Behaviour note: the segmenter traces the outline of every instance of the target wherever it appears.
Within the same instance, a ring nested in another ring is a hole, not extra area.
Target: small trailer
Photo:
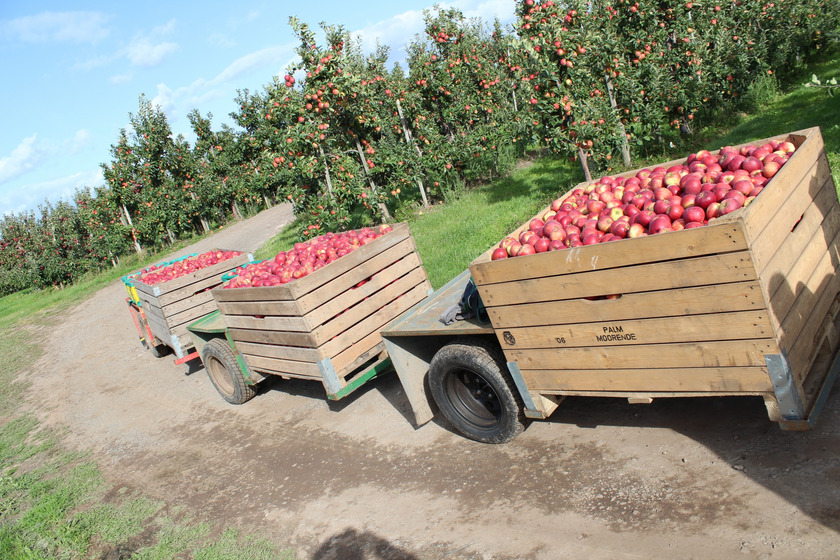
[[[791,430],[812,429],[840,370],[840,208],[818,127],[776,137],[793,142],[798,150],[751,205],[698,228],[491,262],[489,250],[445,286],[432,294],[405,224],[367,246],[299,281],[278,288],[213,289],[220,311],[190,324],[188,330],[216,388],[228,402],[243,403],[255,394],[255,386],[269,374],[321,380],[330,399],[342,398],[383,371],[396,370],[419,426],[432,419],[436,408],[462,435],[481,442],[503,443],[520,433],[529,419],[547,418],[567,396],[601,396],[625,398],[631,403],[648,403],[657,398],[716,396],[752,396],[764,398],[770,419]],[[445,310],[458,302],[472,278],[489,313],[489,323],[471,319],[447,325],[439,320]],[[377,279],[362,293],[347,289],[360,279]]]
[[[144,282],[139,272],[125,276],[122,280],[128,293],[126,300],[132,319],[137,329],[141,344],[156,357],[162,357],[172,352],[176,357],[176,363],[183,363],[197,357],[187,330],[188,324],[218,309],[209,290],[223,283],[224,274],[254,259],[250,253],[242,253],[207,267],[163,283],[151,285]],[[183,257],[156,264],[158,269],[199,255],[190,254]],[[213,249],[219,252],[230,252],[222,249]]]

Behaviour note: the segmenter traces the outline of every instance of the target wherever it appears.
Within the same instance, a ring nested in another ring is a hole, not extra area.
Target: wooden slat
[[[816,279],[835,273],[840,259],[840,219],[828,218],[825,230],[818,230],[810,241],[799,246],[800,254],[789,270],[768,270],[762,280],[767,285],[766,292],[771,293],[770,304],[771,319],[781,337],[781,324],[785,322],[799,295],[810,284],[813,288],[814,282],[820,283]],[[825,236],[829,234],[833,237],[827,240]]]
[[[822,330],[825,326],[826,318],[833,313],[840,290],[840,277],[834,272],[821,276],[815,276],[809,283],[813,287],[806,287],[800,295],[794,307],[782,327],[782,332],[779,338],[780,346],[788,351],[788,358],[798,381],[802,381],[819,349],[822,338]]]
[[[313,348],[317,347],[310,333],[299,333],[256,330],[233,328],[229,328],[229,332],[234,341],[238,344],[240,341],[267,344],[274,344],[284,346],[290,346],[308,348]]]
[[[236,344],[237,349],[241,352],[254,356],[268,357],[294,361],[317,362],[320,358],[318,352],[314,349],[284,346],[272,344],[261,344],[241,341]]]
[[[563,300],[520,305],[488,308],[492,324],[499,328],[506,328],[587,322],[595,318],[603,320],[624,320],[645,317],[649,318],[724,312],[766,309],[766,304],[758,280],[727,284],[624,294],[620,299],[598,300],[592,301],[584,299]]]
[[[503,349],[539,348],[558,349],[577,347],[602,347],[609,348],[628,345],[674,343],[679,342],[685,343],[724,340],[742,340],[772,338],[773,334],[766,311],[744,311],[690,316],[561,325],[542,327],[531,327],[497,330],[497,336]],[[509,343],[513,336],[514,344]]]
[[[158,318],[153,315],[146,313],[146,319],[150,329],[155,336],[162,342],[169,344],[172,333],[167,325]]]
[[[346,384],[346,378],[355,372],[363,365],[384,350],[384,344],[380,336],[377,338],[378,333],[373,333],[345,351],[340,353],[331,360],[338,377]]]
[[[816,198],[803,214],[802,219],[795,227],[781,242],[772,258],[763,269],[757,268],[766,288],[767,293],[772,296],[789,275],[804,251],[809,248],[812,242],[818,242],[820,236],[824,239],[823,246],[823,251],[840,230],[840,206],[833,181],[829,178]],[[810,267],[802,268],[797,273],[799,278],[807,278],[813,269],[813,262]],[[802,270],[808,270],[807,274],[803,274]]]
[[[187,310],[194,307],[213,301],[212,295],[210,291],[201,291],[201,292],[193,294],[179,301],[162,307],[163,312],[168,317]],[[216,309],[215,304],[212,310]]]
[[[828,250],[822,252],[822,257],[808,279],[804,281],[799,281],[793,286],[786,284],[777,291],[774,298],[771,302],[771,313],[789,307],[789,311],[783,316],[778,316],[781,320],[776,336],[781,348],[786,349],[790,348],[815,310],[815,305],[822,295],[823,291],[834,286],[840,261],[840,237]]]
[[[750,240],[750,246],[757,270],[763,271],[799,221],[813,204],[831,176],[826,156],[823,151],[818,161],[814,162],[810,169],[802,178],[799,184],[790,189],[788,197],[782,205],[775,209],[776,213],[770,217],[758,236]],[[753,215],[766,218],[765,214]],[[776,184],[780,188],[782,184]],[[765,195],[762,190],[761,196]],[[774,184],[772,180],[770,185]]]
[[[765,367],[765,354],[779,354],[778,347],[772,339],[758,340],[721,341],[647,345],[585,347],[557,349],[507,349],[506,358],[517,363],[520,369],[534,370],[547,369],[570,369],[577,370],[600,369],[692,368],[697,367]]]
[[[380,328],[403,313],[426,296],[431,287],[428,281],[424,282],[382,308],[374,312],[358,323],[352,328],[331,339],[320,347],[323,356],[335,356],[371,333],[375,333],[378,337]]]
[[[529,389],[533,391],[553,390],[596,391],[630,391],[634,392],[657,391],[686,391],[713,392],[717,394],[731,394],[765,392],[772,391],[772,386],[766,368],[756,367],[739,367],[737,368],[632,369],[582,370],[522,370],[522,374]]]
[[[729,252],[747,250],[747,244],[740,222],[717,224],[713,222],[703,227],[606,243],[565,249],[519,258],[505,259],[483,263],[473,262],[470,267],[473,278],[478,285],[524,280],[541,277],[617,268]]]
[[[426,277],[424,270],[420,268],[419,256],[414,252],[410,253],[392,264],[386,266],[373,274],[370,281],[355,289],[356,282],[337,294],[325,294],[320,306],[305,314],[312,325],[322,325],[333,317],[357,304],[393,282],[411,273],[416,285]],[[307,303],[302,301],[301,307],[308,307]],[[321,293],[321,289],[314,293]]]
[[[656,290],[692,287],[754,280],[756,276],[748,251],[625,267],[618,271],[611,269],[580,273],[500,284],[478,285],[483,302],[488,307],[549,301],[562,297],[568,299],[607,295],[603,292],[619,294]]]
[[[294,361],[242,354],[249,368],[261,371],[269,371],[292,375],[305,376],[311,378],[323,379],[318,367],[317,363]]]
[[[314,330],[313,335],[316,341],[320,344],[324,343],[350,328],[357,330],[361,327],[357,325],[366,317],[399,298],[425,281],[426,277],[422,269],[418,268],[382,289],[356,305],[322,324]],[[358,335],[367,335],[367,332],[363,332]]]
[[[211,300],[204,303],[181,312],[167,317],[167,322],[170,326],[170,328],[176,328],[182,326],[186,327],[186,325],[216,310],[216,306],[215,301]]]
[[[409,229],[407,224],[401,223],[394,226],[392,231],[353,251],[309,275],[283,285],[269,287],[224,289],[219,288],[214,291],[214,298],[219,302],[248,301],[270,301],[295,300],[328,282],[340,275],[364,263],[380,253],[385,251],[409,237]]]
[[[294,301],[253,301],[249,302],[243,301],[223,301],[218,303],[219,310],[226,316],[239,315],[277,315],[298,316],[302,315],[296,302]]]
[[[758,197],[744,210],[742,218],[744,222],[747,239],[755,240],[771,220],[779,208],[785,205],[788,198],[792,194],[791,188],[799,183],[802,178],[807,176],[814,163],[824,149],[822,137],[818,128],[811,128],[805,135],[791,134],[791,140],[797,148],[793,155],[772,179]],[[815,185],[811,188],[818,189],[821,185]],[[816,195],[816,189],[810,195]]]
[[[258,317],[254,316],[232,315],[225,315],[225,324],[230,328],[256,329],[259,330],[283,332],[287,331],[305,333],[310,333],[315,325],[311,325],[306,317],[276,316]]]

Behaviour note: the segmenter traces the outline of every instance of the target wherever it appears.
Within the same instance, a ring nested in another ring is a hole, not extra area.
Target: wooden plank
[[[780,347],[788,349],[788,358],[797,382],[800,386],[818,353],[824,334],[840,303],[840,278],[836,273],[823,276],[820,284],[812,292],[809,288],[803,291],[802,296],[808,295],[803,302],[802,313],[790,313],[797,322],[785,334],[785,338],[780,338]],[[799,330],[793,330],[800,324]]]
[[[229,328],[257,329],[259,330],[283,332],[286,331],[308,333],[312,331],[314,327],[306,317],[277,316],[257,317],[259,316],[225,315],[225,322]]]
[[[819,129],[815,127],[811,129],[803,136],[796,134],[791,134],[791,141],[797,146],[797,150],[767,185],[758,197],[743,211],[742,218],[744,222],[747,239],[756,240],[767,225],[778,209],[785,205],[788,198],[791,194],[791,188],[799,183],[802,178],[807,176],[809,171],[824,149],[823,140]],[[815,189],[811,193],[812,199],[821,185],[815,184],[809,188]]]
[[[666,398],[687,398],[710,397],[733,396],[758,396],[771,398],[775,399],[772,392],[765,391],[740,391],[736,392],[710,391],[587,391],[565,390],[560,391],[552,390],[542,390],[541,394],[546,395],[569,396],[600,397],[608,397],[632,399],[637,401],[646,400],[652,401],[653,399]],[[630,404],[639,404],[631,402]]]
[[[479,291],[484,303],[488,308],[497,306],[557,300],[559,293],[565,299],[631,293],[642,290],[647,291],[711,285],[754,280],[756,275],[749,253],[745,251],[625,267],[618,271],[613,269],[601,270],[499,284],[479,285]]]
[[[789,196],[782,205],[775,209],[775,213],[771,216],[763,214],[753,214],[753,219],[767,219],[765,226],[756,237],[750,240],[750,246],[757,270],[762,272],[799,221],[804,218],[806,211],[813,208],[813,203],[825,186],[831,175],[824,151],[799,183],[788,191]],[[838,198],[835,192],[834,199]],[[761,196],[765,195],[763,190]]]
[[[239,315],[281,315],[298,316],[302,315],[296,301],[224,301],[218,303],[219,310],[226,316]]]
[[[238,344],[240,341],[245,342],[252,342],[266,344],[274,344],[284,346],[290,346],[308,348],[315,348],[317,347],[310,333],[299,333],[257,330],[230,328],[229,331],[233,340]]]
[[[274,344],[261,344],[241,341],[236,343],[237,348],[242,354],[246,353],[253,356],[269,357],[294,361],[313,362],[317,362],[320,358],[316,349],[283,346]]]
[[[823,245],[825,249],[840,229],[840,206],[833,181],[829,178],[816,198],[803,214],[802,219],[795,227],[781,242],[772,258],[764,268],[757,268],[760,277],[764,280],[767,292],[771,297],[789,274],[802,255],[804,250],[808,248],[812,242],[817,242],[816,236],[822,236],[825,240]],[[808,277],[813,269],[813,263],[810,268],[802,269],[810,271],[803,276],[801,272],[799,277]]]
[[[612,348],[617,346],[671,343],[686,343],[725,340],[742,340],[772,338],[773,334],[766,311],[762,310],[648,319],[517,328],[497,330],[497,335],[503,350],[529,348],[563,349],[577,347],[599,347]],[[558,359],[562,361],[562,354],[558,354]]]
[[[203,304],[186,310],[182,312],[168,317],[167,322],[171,328],[185,327],[190,323],[216,310],[216,306],[215,301],[211,300]]]
[[[509,328],[583,322],[591,321],[593,317],[602,320],[624,320],[648,317],[648,318],[765,309],[766,304],[758,281],[753,281],[688,288],[624,294],[620,299],[591,300],[581,299],[564,300],[488,308],[492,324],[499,328]]]
[[[561,391],[571,390],[578,391],[630,391],[635,392],[658,391],[691,391],[735,394],[773,391],[766,367],[746,367],[728,368],[692,368],[575,370],[521,370],[529,390],[541,392],[547,389]]]
[[[826,230],[818,230],[810,240],[800,246],[800,254],[789,270],[767,270],[761,281],[766,284],[766,292],[771,293],[770,304],[771,319],[778,331],[793,307],[798,296],[815,275],[819,277],[835,273],[840,259],[840,208],[836,216],[827,218]],[[826,241],[826,235],[833,235]]]
[[[314,329],[312,333],[318,344],[323,344],[351,328],[359,338],[368,334],[370,330],[359,332],[362,327],[364,319],[390,303],[402,297],[426,280],[425,272],[418,268],[372,295],[351,308]]]
[[[779,350],[773,339],[754,340],[722,341],[604,347],[585,347],[557,349],[508,349],[505,354],[509,361],[515,361],[522,370],[559,369],[583,370],[594,369],[624,369],[718,367],[765,367],[765,354],[778,354]]]
[[[298,305],[302,313],[306,314],[335,298],[346,293],[360,282],[366,280],[375,274],[408,255],[416,252],[416,247],[413,238],[409,237],[378,254],[372,256],[355,267],[335,277],[311,292],[298,298]]]
[[[346,350],[331,360],[338,377],[346,385],[347,378],[352,376],[357,373],[359,368],[383,351],[384,347],[381,337],[374,337],[379,333],[373,333],[356,344]]]
[[[704,227],[613,242],[565,249],[519,258],[506,259],[484,262],[474,261],[469,267],[477,285],[524,280],[549,276],[601,270],[703,256],[721,253],[746,250],[748,246],[740,222],[717,224],[713,222]]]
[[[380,270],[371,277],[370,281],[359,287],[355,287],[358,281],[342,292],[333,296],[326,297],[322,300],[322,304],[305,315],[312,325],[321,325],[327,322],[332,318],[350,308],[384,288],[389,284],[409,275],[415,279],[415,284],[420,283],[426,276],[425,272],[420,266],[419,256],[413,252],[398,261]],[[309,307],[302,302],[302,307]],[[321,293],[320,289],[313,293]]]
[[[290,375],[305,376],[309,378],[323,379],[318,367],[316,362],[303,362],[270,358],[259,356],[254,356],[247,354],[242,354],[249,368],[261,371],[270,371]]]
[[[430,287],[429,281],[424,282],[382,308],[369,315],[350,329],[331,339],[320,347],[323,356],[335,356],[345,349],[358,342],[370,333],[375,333],[378,337],[380,328],[404,312],[425,297]]]
[[[780,287],[771,303],[771,313],[778,311],[789,306],[789,311],[783,316],[779,315],[780,323],[776,336],[781,348],[789,350],[815,310],[815,305],[827,288],[835,289],[837,271],[840,266],[840,245],[836,243],[827,251],[823,251],[822,256],[813,272],[805,282],[800,281],[794,286],[787,284]]]
[[[210,291],[203,291],[184,298],[185,299],[179,301],[162,307],[163,311],[167,317],[187,310],[193,307],[196,307],[205,303],[213,301],[212,295]],[[216,308],[214,305],[214,311]]]

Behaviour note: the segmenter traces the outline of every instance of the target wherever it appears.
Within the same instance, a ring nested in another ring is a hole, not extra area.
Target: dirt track
[[[395,375],[381,378],[341,402],[329,403],[320,384],[300,381],[272,382],[244,406],[227,405],[216,393],[202,368],[174,364],[172,358],[155,359],[140,347],[118,281],[67,314],[67,320],[45,336],[53,346],[28,375],[34,385],[27,404],[49,427],[66,428],[68,445],[93,451],[112,483],[176,504],[185,504],[197,517],[241,527],[297,549],[300,559],[484,559],[747,558],[834,559],[840,550],[840,393],[836,388],[814,432],[784,433],[768,421],[761,399],[696,399],[655,401],[650,405],[630,405],[622,400],[569,398],[548,421],[536,422],[510,445],[479,445],[450,432],[442,421],[414,429],[410,410]],[[253,250],[290,219],[288,208],[278,207],[217,233],[183,252],[220,247]]]

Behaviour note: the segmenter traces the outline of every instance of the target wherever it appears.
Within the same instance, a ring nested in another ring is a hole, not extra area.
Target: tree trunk
[[[355,140],[357,150],[360,160],[361,165],[367,177],[373,194],[376,194],[377,186],[371,177],[369,168],[365,159],[361,144],[357,136]],[[387,221],[392,219],[387,207],[384,203],[380,202],[378,206],[385,220]]]
[[[332,186],[330,173],[329,169],[329,165],[325,154],[321,145],[319,143],[318,148],[321,156],[324,162],[325,170],[325,177],[328,190],[331,198],[332,196]]]
[[[592,182],[592,177],[588,165],[588,157],[586,153],[582,147],[578,147],[578,154],[585,177],[585,181]]]
[[[627,167],[629,167],[631,163],[630,151],[627,136],[626,130],[617,111],[617,105],[614,94],[612,81],[609,75],[605,73],[605,80],[611,107],[616,115],[618,122],[619,133],[621,136],[621,151],[623,164]]]
[[[124,203],[120,206],[125,213],[125,217],[128,223],[127,225],[131,228],[131,232],[135,249],[138,254],[142,252],[142,248],[137,240],[136,233],[131,217]]]
[[[419,147],[414,140],[412,134],[404,117],[399,99],[397,99],[396,102],[397,111],[400,119],[407,144],[413,145],[421,159],[423,155]],[[424,186],[419,176],[416,180],[422,199],[424,208],[428,209],[429,205]]]

